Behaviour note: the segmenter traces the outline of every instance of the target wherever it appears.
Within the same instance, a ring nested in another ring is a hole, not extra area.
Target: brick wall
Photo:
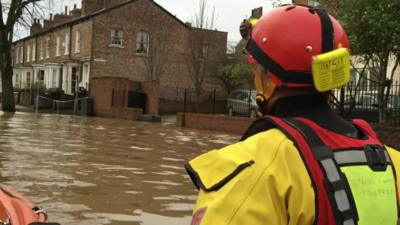
[[[183,126],[189,128],[206,130],[210,130],[224,132],[238,134],[243,134],[246,130],[252,123],[253,119],[242,117],[232,117],[225,115],[198,114],[192,113],[188,113],[184,114],[178,112],[176,122],[177,126]]]
[[[100,116],[122,118],[129,119],[136,118],[143,113],[147,113],[155,115],[158,115],[158,94],[157,83],[151,82],[135,82],[131,81],[127,78],[105,77],[100,78],[93,78],[90,95],[94,100],[94,111],[95,115]],[[147,94],[147,104],[144,112],[140,108],[140,113],[136,116],[139,111],[130,109],[127,104],[128,100],[128,91],[141,91]],[[131,115],[132,112],[135,115]]]
[[[134,81],[140,81],[157,79],[160,80],[161,97],[168,95],[168,91],[164,92],[165,88],[175,89],[178,88],[194,88],[188,73],[187,63],[188,53],[190,46],[190,35],[193,30],[176,19],[167,12],[150,1],[142,0],[138,0],[131,4],[128,4],[115,10],[109,11],[94,18],[93,61],[91,69],[91,76],[96,77],[113,76],[126,77]],[[215,31],[203,31],[210,43],[210,52],[212,60],[217,51],[219,57],[226,52],[227,33]],[[138,32],[147,32],[150,37],[150,48],[148,56],[140,55],[136,54],[137,38]],[[120,28],[123,32],[123,42],[122,46],[111,46],[111,30]],[[207,79],[205,89],[211,89],[215,87],[215,80],[209,81]],[[156,78],[150,74],[149,69],[151,66],[156,69],[161,68],[159,72],[155,73]]]
[[[176,122],[177,126],[184,126],[188,128],[217,131],[231,133],[241,135],[247,130],[253,121],[253,119],[241,117],[232,117],[224,115],[197,114],[191,113],[185,113],[185,122],[183,122],[184,113],[178,113]],[[387,128],[381,127],[375,129],[379,137],[384,144],[395,148],[400,150],[400,128]]]

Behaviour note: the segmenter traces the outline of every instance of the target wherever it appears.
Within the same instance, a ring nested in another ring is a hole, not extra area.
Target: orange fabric
[[[30,200],[13,190],[9,188],[4,186],[0,186],[0,215],[2,220],[4,215],[12,220],[12,225],[26,225],[35,222],[45,222],[45,214],[37,214],[33,211],[34,205]]]

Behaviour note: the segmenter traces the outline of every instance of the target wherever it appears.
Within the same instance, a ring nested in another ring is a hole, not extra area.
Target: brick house
[[[41,82],[48,88],[60,88],[67,94],[75,94],[76,88],[90,90],[93,79],[100,78],[127,78],[131,81],[139,82],[156,81],[159,85],[159,97],[169,99],[176,99],[178,91],[184,88],[193,89],[186,61],[192,53],[191,38],[200,34],[207,37],[203,47],[207,55],[207,61],[218,63],[222,61],[226,54],[227,38],[227,33],[218,31],[193,28],[188,24],[184,23],[152,0],[82,0],[82,8],[74,8],[68,12],[67,6],[64,13],[55,15],[44,21],[35,20],[31,28],[31,35],[14,43],[13,49],[14,76],[13,81],[14,87],[30,89],[36,82]],[[220,87],[209,73],[203,89],[209,90]]]

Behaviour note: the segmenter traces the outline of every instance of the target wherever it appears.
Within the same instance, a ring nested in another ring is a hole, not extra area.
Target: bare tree
[[[161,33],[152,33],[150,37],[149,50],[148,55],[142,57],[145,67],[145,74],[146,80],[157,80],[159,81],[168,69],[170,65],[170,54],[172,46],[169,44],[166,45],[165,43],[170,43],[170,35]],[[162,37],[162,40],[159,40],[160,37]]]
[[[12,55],[11,53],[13,40],[21,27],[26,28],[30,26],[33,18],[42,16],[46,10],[45,4],[48,3],[50,8],[53,5],[51,0],[46,1],[40,0],[0,0],[0,10],[2,14],[0,17],[0,71],[2,83],[2,107],[3,111],[11,112],[15,112],[15,102],[13,94],[13,89],[12,80],[13,74],[12,59]]]
[[[190,49],[188,53],[187,61],[187,65],[189,73],[190,78],[193,84],[195,90],[196,100],[196,110],[199,111],[200,97],[203,91],[203,86],[206,79],[208,75],[212,70],[216,71],[215,64],[209,57],[210,48],[211,48],[210,38],[206,30],[211,30],[215,28],[216,15],[215,14],[215,8],[214,6],[211,15],[208,14],[209,10],[206,0],[201,0],[199,3],[198,13],[196,11],[193,21],[194,28],[192,28],[190,36]]]

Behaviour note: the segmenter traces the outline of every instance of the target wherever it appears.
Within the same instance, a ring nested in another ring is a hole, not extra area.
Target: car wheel
[[[230,116],[234,116],[233,109],[232,107],[229,107],[228,112],[229,117]]]
[[[257,111],[255,109],[251,109],[249,114],[250,116],[250,118],[256,118],[257,116]]]

